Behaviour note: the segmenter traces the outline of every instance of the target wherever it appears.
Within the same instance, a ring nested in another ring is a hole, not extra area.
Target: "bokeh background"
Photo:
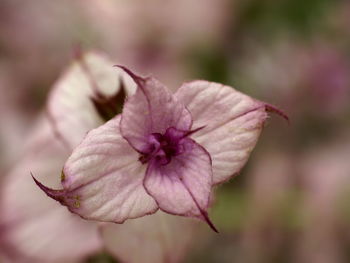
[[[270,103],[284,110],[292,120],[289,125],[279,117],[271,116],[249,161],[239,176],[217,189],[215,202],[211,211],[212,219],[220,230],[219,235],[207,230],[187,256],[186,262],[220,263],[249,262],[269,263],[306,262],[329,263],[350,262],[350,43],[350,2],[345,0],[117,0],[62,0],[58,1],[40,0],[0,0],[0,180],[13,167],[21,154],[24,138],[45,106],[46,97],[52,85],[71,59],[74,46],[80,45],[85,49],[100,49],[110,55],[116,63],[126,65],[145,75],[153,74],[175,91],[184,80],[203,79],[224,83],[259,99]],[[91,257],[85,262],[117,262],[104,252]]]

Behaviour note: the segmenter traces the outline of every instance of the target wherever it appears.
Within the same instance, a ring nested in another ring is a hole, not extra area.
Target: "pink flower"
[[[28,172],[32,171],[40,176],[40,180],[51,185],[58,185],[59,181],[57,176],[65,160],[69,154],[54,136],[48,121],[42,117],[29,138],[31,142],[22,157],[18,161],[15,167],[5,176],[1,189],[0,207],[1,211],[0,226],[0,254],[4,255],[8,262],[66,262],[76,261],[89,255],[101,249],[102,243],[98,233],[98,225],[92,222],[84,221],[49,199],[37,191],[37,187],[33,184]]]
[[[170,214],[199,218],[207,222],[213,230],[217,231],[209,219],[207,211],[213,186],[223,182],[238,173],[247,160],[256,143],[267,116],[266,111],[276,109],[241,93],[230,87],[205,81],[195,81],[185,84],[174,94],[153,77],[142,78],[121,66],[130,75],[137,85],[136,94],[130,97],[125,103],[122,114],[115,117],[100,127],[89,132],[83,141],[73,152],[63,168],[62,190],[53,190],[35,180],[39,187],[49,196],[67,206],[70,211],[86,219],[109,222],[122,223],[128,219],[155,213],[159,209]]]
[[[1,186],[0,213],[0,255],[12,262],[76,262],[96,252],[101,251],[103,247],[121,261],[135,263],[142,261],[152,263],[170,262],[175,263],[181,261],[189,248],[196,228],[194,222],[185,218],[173,217],[164,213],[160,213],[137,220],[131,220],[123,225],[104,223],[88,222],[71,213],[67,209],[51,199],[47,198],[43,192],[39,191],[29,175],[30,170],[43,182],[53,187],[59,187],[59,177],[55,176],[60,173],[65,160],[69,157],[72,148],[76,147],[88,131],[101,125],[109,118],[109,110],[118,111],[117,107],[109,108],[109,101],[118,102],[123,88],[127,96],[135,91],[136,85],[122,70],[118,72],[112,67],[113,63],[107,58],[98,52],[89,52],[73,63],[54,86],[48,101],[46,118],[42,115],[30,135],[22,157],[17,161],[16,166],[5,178]],[[176,249],[176,256],[171,250]],[[185,234],[179,230],[186,230]]]

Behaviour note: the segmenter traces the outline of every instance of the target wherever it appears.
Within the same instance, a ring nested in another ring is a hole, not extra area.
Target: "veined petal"
[[[96,129],[90,131],[83,141],[73,152],[64,167],[64,179],[62,183],[64,190],[51,190],[39,185],[48,195],[57,200],[68,207],[70,211],[77,214],[86,219],[121,223],[130,218],[134,218],[153,213],[158,209],[156,203],[152,197],[147,194],[142,184],[146,169],[146,166],[141,164],[138,160],[138,153],[133,150],[128,143],[121,135],[119,131],[120,116],[118,116]]]
[[[199,225],[192,219],[169,215],[159,210],[157,213],[134,220],[129,220],[122,225],[112,224],[107,224],[101,227],[101,232],[107,251],[114,255],[123,262],[133,263],[137,263],[141,262],[146,263],[177,263],[182,262],[187,251],[191,250],[191,245],[195,239],[195,235]]]
[[[171,159],[170,163],[163,165],[158,162],[155,158],[149,163],[144,183],[146,190],[156,201],[160,209],[168,213],[192,217],[196,217],[204,220],[216,231],[215,227],[213,226],[208,217],[207,212],[211,190],[212,182],[212,177],[211,160],[207,151],[191,139],[185,137],[183,144],[183,152],[179,155]]]
[[[182,130],[189,130],[192,123],[191,115],[181,102],[175,98],[171,92],[162,84],[154,78],[142,78],[136,75],[126,68],[122,67],[134,80],[137,84],[138,88],[135,95],[131,96],[125,103],[122,115],[121,127],[121,131],[125,139],[139,152],[143,152],[148,143],[148,136],[153,133],[157,133],[164,134],[168,127],[173,127]]]
[[[35,143],[28,146],[25,156],[19,161],[14,169],[6,176],[1,185],[0,212],[0,253],[4,253],[9,262],[24,262],[28,263],[45,262],[76,262],[98,251],[102,245],[96,223],[88,222],[71,213],[67,209],[45,195],[34,183],[29,173],[30,170],[42,181],[51,185],[59,185],[59,179],[55,175],[59,174],[63,164],[68,155],[63,147],[53,136],[51,128],[47,122],[43,121],[38,124],[41,137],[35,137]]]
[[[94,106],[91,98],[98,95],[97,93],[106,97],[113,96],[120,91],[122,85],[125,89],[126,96],[134,93],[136,89],[136,85],[127,74],[120,69],[113,68],[113,62],[101,53],[95,52],[89,52],[77,59],[76,59],[54,86],[49,98],[48,105],[48,112],[59,133],[63,136],[70,148],[74,148],[78,144],[88,131],[103,124],[103,120]]]
[[[257,141],[267,116],[266,111],[266,104],[255,100],[237,91],[231,87],[215,83],[204,81],[194,81],[185,84],[176,92],[175,96],[182,101],[191,113],[193,120],[193,129],[204,126],[204,128],[191,136],[194,140],[205,148],[209,153],[212,159],[213,171],[213,183],[216,184],[223,182],[239,172],[246,162]]]

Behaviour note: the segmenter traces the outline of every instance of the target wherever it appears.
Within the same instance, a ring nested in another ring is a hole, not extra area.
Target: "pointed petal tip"
[[[58,190],[52,189],[44,185],[35,178],[32,172],[30,172],[31,175],[33,179],[37,186],[51,198],[63,204],[64,202],[64,190]]]
[[[122,65],[114,65],[114,67],[118,67],[125,71],[136,83],[136,84],[140,86],[141,85],[142,85],[145,80],[145,78],[144,78],[140,76],[139,76],[132,71],[128,68]]]
[[[288,125],[290,125],[290,120],[288,116],[285,112],[274,106],[270,104],[265,104],[265,109],[268,113],[269,112],[275,113],[283,118],[287,121]]]
[[[214,232],[219,233],[219,231],[218,230],[210,219],[207,213],[208,212],[202,211],[201,212],[201,213],[205,221]]]

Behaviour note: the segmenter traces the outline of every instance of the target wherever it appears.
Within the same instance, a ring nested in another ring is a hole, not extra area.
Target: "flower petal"
[[[147,194],[142,184],[146,169],[146,166],[141,164],[138,160],[138,153],[133,150],[128,143],[121,135],[119,131],[120,116],[118,116],[100,127],[89,132],[85,139],[73,152],[64,167],[64,179],[62,183],[64,190],[51,190],[39,185],[47,194],[67,206],[71,212],[75,213],[86,219],[91,219],[101,221],[107,221],[121,223],[129,218],[134,218],[149,214],[154,213],[158,208],[153,198]]]
[[[231,87],[215,83],[204,81],[195,81],[185,84],[176,92],[175,96],[182,101],[191,113],[193,120],[193,129],[204,126],[204,128],[191,136],[194,140],[205,148],[209,153],[212,159],[213,171],[213,183],[217,184],[222,182],[237,174],[246,162],[259,137],[263,124],[267,117],[266,110],[266,104],[255,100],[237,91]]]
[[[4,253],[10,262],[76,262],[97,251],[102,247],[96,223],[85,221],[73,214],[56,202],[48,198],[43,192],[39,191],[30,176],[29,171],[33,172],[44,182],[53,185],[58,185],[59,181],[55,175],[60,173],[61,167],[68,155],[60,143],[53,136],[50,125],[44,121],[39,124],[41,137],[36,137],[36,143],[30,145],[24,157],[18,162],[16,166],[5,178],[1,185],[0,214],[0,253]]]
[[[63,134],[68,144],[72,150],[81,140],[85,136],[86,132],[103,124],[103,120],[94,106],[91,97],[96,95],[96,92],[107,97],[118,93],[123,82],[126,94],[130,95],[136,91],[136,85],[126,73],[113,67],[113,62],[101,53],[95,52],[88,52],[73,63],[56,83],[49,97],[48,106],[48,112],[59,133]]]
[[[176,263],[182,262],[187,251],[189,251],[194,240],[198,224],[193,220],[186,218],[174,216],[158,211],[157,213],[134,220],[129,220],[122,225],[108,224],[102,226],[101,231],[106,247],[107,251],[114,255],[123,262],[136,263],[142,262],[145,263],[165,263],[163,262]]]
[[[196,217],[204,220],[216,231],[215,227],[213,226],[208,217],[207,212],[211,190],[212,182],[212,173],[210,156],[206,150],[191,139],[185,137],[183,145],[184,149],[182,154],[172,158],[170,162],[166,165],[162,165],[155,160],[150,161],[144,183],[145,188],[150,195],[154,197],[160,209],[168,213],[192,217]]]
[[[139,152],[143,152],[148,142],[148,136],[153,133],[159,133],[164,134],[167,128],[172,126],[180,130],[189,130],[192,123],[191,115],[180,101],[179,102],[166,87],[154,78],[142,78],[136,75],[126,68],[122,67],[134,80],[137,83],[138,87],[136,94],[129,98],[125,104],[122,115],[121,127],[121,131],[125,139]]]

